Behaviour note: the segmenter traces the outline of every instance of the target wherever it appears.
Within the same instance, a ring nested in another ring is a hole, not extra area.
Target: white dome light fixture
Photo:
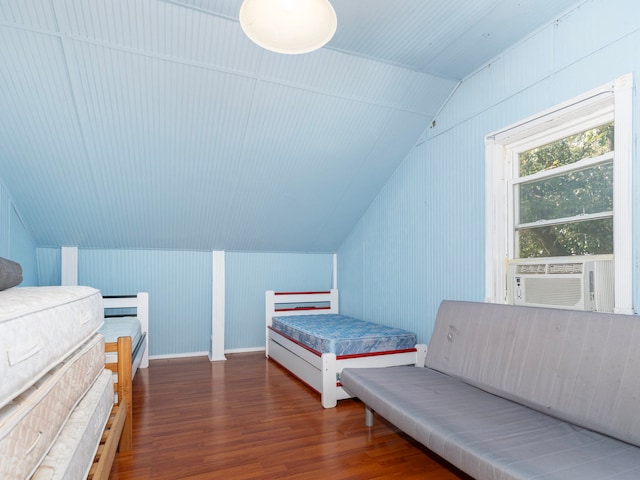
[[[298,54],[307,53],[318,49],[325,45],[333,36],[337,27],[337,19],[335,11],[328,0],[244,0],[239,13],[240,26],[249,39],[261,47],[274,52],[286,54]]]

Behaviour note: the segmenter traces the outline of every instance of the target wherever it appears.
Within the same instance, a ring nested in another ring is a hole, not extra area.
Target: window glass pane
[[[522,229],[517,232],[519,251],[518,258],[545,257],[581,255],[613,254],[613,217],[601,219],[533,228]]]
[[[574,163],[583,159],[596,157],[614,149],[614,133],[613,122],[605,125],[588,130],[530,150],[519,154],[519,173],[520,177]]]
[[[582,170],[569,172],[560,176],[522,184],[518,187],[519,209],[520,218],[515,220],[517,224],[532,223],[541,220],[547,220],[612,211],[613,207],[613,163],[607,163],[598,165]]]

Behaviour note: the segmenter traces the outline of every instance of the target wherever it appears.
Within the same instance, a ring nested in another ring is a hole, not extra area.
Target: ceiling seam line
[[[608,47],[617,43],[640,32],[640,28],[638,28],[600,47],[594,51],[589,53],[582,57],[576,59],[565,65],[550,72],[546,75],[535,82],[524,87],[515,92],[511,92],[508,96],[504,97],[482,110],[477,112],[470,116],[460,120],[455,124],[449,126],[445,129],[428,137],[425,141],[434,139],[460,126],[469,122],[485,113],[487,111],[505,103],[537,85],[541,84],[545,81],[552,79],[560,73],[569,69],[583,60],[587,56],[592,55],[596,52],[603,51]],[[477,71],[476,74],[485,69],[490,67],[490,64],[486,64],[482,69]],[[497,57],[492,61],[494,62],[502,57]]]
[[[138,49],[125,47],[84,37],[74,34],[70,34],[26,27],[24,26],[0,22],[0,26],[5,26],[60,38],[98,46],[119,51],[189,66],[250,79],[255,79],[272,84],[301,90],[341,99],[352,101],[363,104],[386,108],[390,108],[407,113],[429,116],[430,112],[418,111],[403,105],[379,102],[335,93],[319,89],[305,87],[299,84],[270,79],[259,74],[244,72],[237,70],[221,67],[215,65],[178,58]],[[417,73],[437,79],[447,79],[415,71]],[[368,59],[373,62],[386,63],[373,59]]]
[[[177,0],[160,0],[161,2],[169,4],[188,9],[194,11],[230,21],[234,21],[235,23],[239,23],[238,18],[231,16],[223,14],[210,10],[198,7],[193,5],[187,4]]]
[[[79,42],[95,45],[111,49],[155,59],[176,63],[221,73],[245,78],[258,80],[263,82],[301,90],[308,92],[316,93],[335,98],[344,99],[364,104],[388,108],[410,113],[428,116],[430,112],[424,112],[409,108],[403,105],[388,103],[377,102],[365,99],[342,95],[324,90],[305,87],[300,84],[291,83],[268,78],[258,73],[252,73],[221,67],[214,65],[160,54],[116,45],[70,34],[60,34],[60,35]],[[263,55],[260,62],[262,64]],[[429,77],[438,78],[434,76]],[[260,71],[261,67],[257,70]]]
[[[87,133],[83,119],[78,106],[78,97],[73,75],[72,75],[69,61],[67,53],[68,49],[64,35],[60,34],[59,38],[64,64],[64,68],[69,87],[69,89],[73,103],[73,111],[80,130],[80,135],[84,152],[88,161],[91,157],[92,159],[91,151],[96,152],[94,147],[92,151],[88,146]],[[59,28],[58,13],[56,10],[54,2],[50,0],[52,11],[56,26]],[[88,168],[91,173],[91,178],[94,185],[94,191],[98,191],[98,183],[93,168]]]

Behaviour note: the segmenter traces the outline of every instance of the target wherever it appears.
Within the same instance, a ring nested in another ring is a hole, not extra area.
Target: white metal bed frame
[[[418,344],[413,352],[378,352],[367,355],[337,356],[333,353],[320,354],[294,341],[272,329],[272,320],[274,316],[283,316],[313,314],[339,314],[339,298],[337,288],[329,291],[315,292],[281,292],[267,291],[265,295],[266,325],[266,356],[277,362],[321,394],[321,403],[324,408],[332,408],[337,405],[337,401],[353,397],[339,384],[339,376],[344,368],[361,368],[409,365],[424,366],[427,345]],[[283,307],[283,305],[295,305],[292,307]]]

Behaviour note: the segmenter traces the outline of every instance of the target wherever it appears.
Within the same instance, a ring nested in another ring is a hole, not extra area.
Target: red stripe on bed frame
[[[346,359],[363,357],[378,356],[403,353],[415,352],[418,350],[415,348],[410,348],[408,349],[392,350],[388,351],[364,353],[358,354],[343,355],[335,357],[339,360],[342,359]]]
[[[354,354],[336,356],[337,360],[357,358],[375,356],[379,356],[393,354],[415,352],[418,350],[415,348],[408,348],[410,349],[393,350],[389,351],[377,352]],[[322,356],[322,353],[317,351],[282,332],[277,330],[271,326],[267,327],[273,331],[286,338],[294,343],[310,352],[317,356]]]
[[[311,291],[307,292],[274,292],[274,295],[306,295],[325,294],[329,294],[332,292],[328,291]]]
[[[282,308],[278,308],[274,309],[274,312],[295,311],[308,310],[328,310],[332,308],[329,306],[324,306],[318,307],[310,306],[308,307],[302,307]]]

